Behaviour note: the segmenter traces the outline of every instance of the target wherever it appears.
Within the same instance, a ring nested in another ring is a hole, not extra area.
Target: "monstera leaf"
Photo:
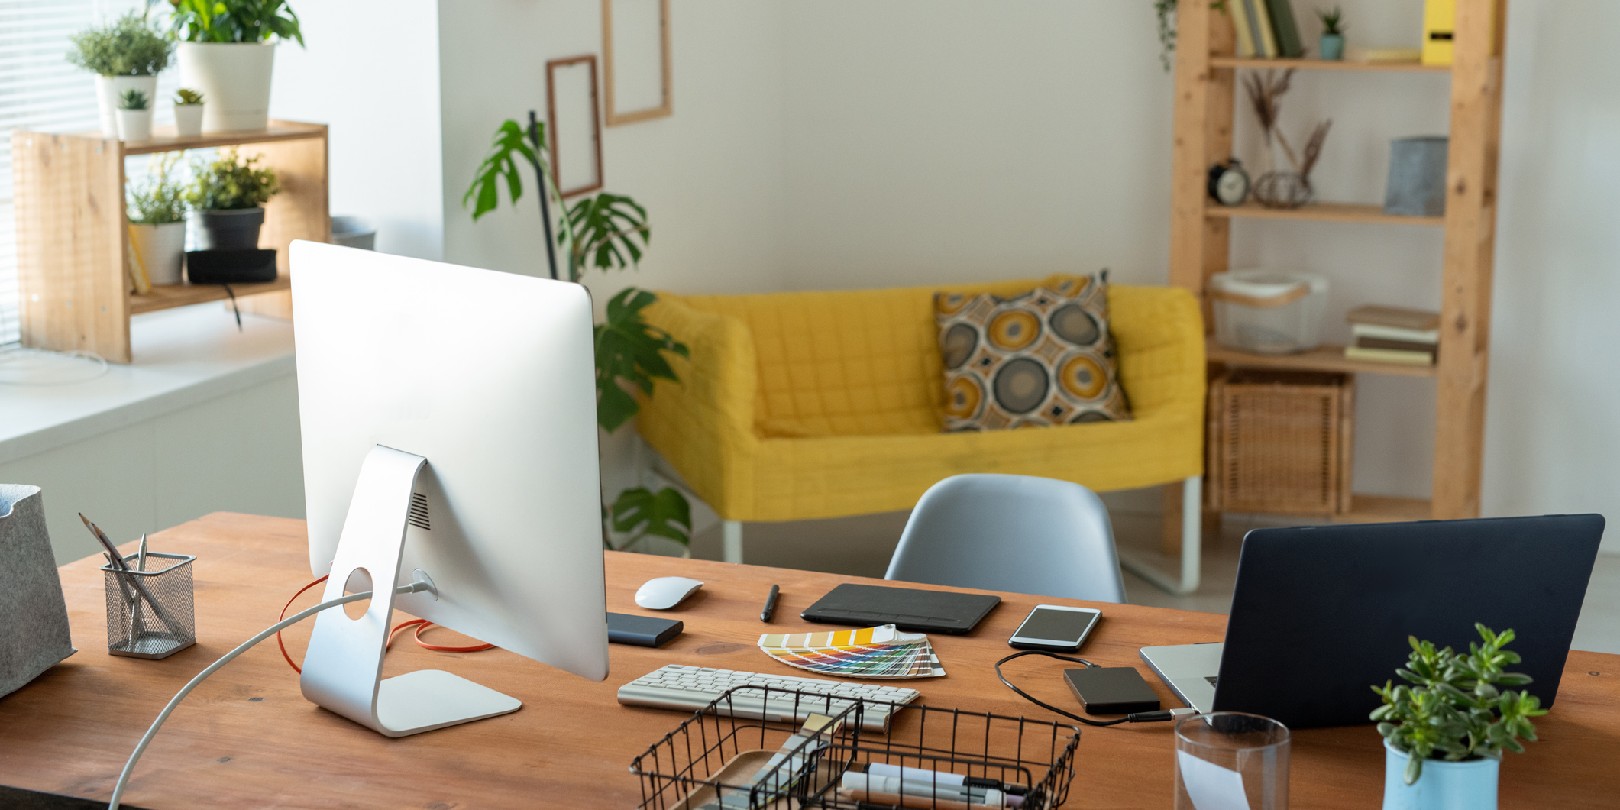
[[[598,399],[598,421],[603,430],[613,432],[639,412],[639,404],[628,388],[632,387],[650,396],[656,379],[678,380],[664,352],[687,357],[690,349],[666,332],[646,322],[642,312],[657,299],[653,292],[627,287],[607,303],[605,320],[595,326],[596,380]]]

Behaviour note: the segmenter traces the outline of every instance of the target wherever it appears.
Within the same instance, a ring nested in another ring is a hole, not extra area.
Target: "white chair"
[[[912,511],[884,578],[888,579],[1119,603],[1126,599],[1107,509],[1095,493],[1081,485],[1053,479],[999,474],[971,474],[948,477],[926,491]]]

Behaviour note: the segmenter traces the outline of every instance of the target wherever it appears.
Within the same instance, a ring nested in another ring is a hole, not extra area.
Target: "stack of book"
[[[1346,359],[1414,365],[1433,365],[1437,359],[1439,336],[1439,316],[1436,312],[1384,306],[1363,306],[1350,311],[1347,316],[1352,331],[1352,340],[1345,350]]]
[[[1236,55],[1240,57],[1280,58],[1300,58],[1305,52],[1290,0],[1228,0],[1226,6],[1230,11],[1236,31],[1237,41]]]

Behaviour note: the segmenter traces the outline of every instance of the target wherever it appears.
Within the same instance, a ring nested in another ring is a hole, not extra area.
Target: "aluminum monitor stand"
[[[381,680],[381,670],[400,567],[411,500],[417,477],[427,462],[426,458],[378,445],[371,450],[362,465],[325,588],[323,601],[343,597],[346,580],[358,569],[367,572],[375,586],[364,616],[351,620],[343,610],[329,610],[318,615],[300,676],[303,695],[314,703],[389,737],[400,737],[513,712],[523,706],[519,700],[442,670],[421,670]]]

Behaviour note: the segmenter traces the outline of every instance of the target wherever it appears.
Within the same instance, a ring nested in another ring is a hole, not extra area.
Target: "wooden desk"
[[[206,682],[181,705],[139,763],[126,799],[145,807],[631,807],[639,802],[639,783],[627,770],[632,758],[682,720],[678,713],[619,707],[614,696],[620,684],[668,662],[686,662],[753,671],[787,671],[757,652],[758,615],[770,582],[783,586],[774,629],[806,627],[794,617],[843,576],[613,553],[607,556],[607,609],[634,613],[633,591],[650,576],[683,573],[707,583],[676,616],[686,622],[686,634],[662,650],[612,646],[612,675],[603,683],[588,682],[499,650],[457,658],[398,644],[384,667],[388,675],[432,665],[455,671],[520,698],[527,706],[516,714],[402,739],[390,740],[308,703],[272,642],[250,651]],[[153,549],[196,554],[197,646],[160,662],[107,656],[100,557],[77,561],[61,568],[78,654],[0,702],[0,783],[105,800],[133,744],[173,692],[200,668],[270,623],[288,597],[308,579],[303,522],[218,513],[153,536]],[[1613,807],[1620,789],[1620,655],[1572,653],[1555,710],[1538,724],[1543,741],[1503,762],[1502,807]],[[1167,807],[1173,787],[1170,723],[1084,730],[1070,807]],[[1375,730],[1367,726],[1299,731],[1292,742],[1291,794],[1295,807],[1372,807],[1381,796],[1383,750]],[[1004,641],[1038,598],[1011,594],[971,637],[932,637],[949,677],[916,682],[928,704],[1049,718],[996,683],[989,664],[1009,651]],[[1219,639],[1225,619],[1219,615],[1110,605],[1085,654],[1102,664],[1140,666],[1138,646]],[[1075,705],[1053,662],[1035,657],[1008,667],[1028,690],[1056,705]],[[300,658],[308,624],[288,632],[290,649]],[[1169,706],[1169,694],[1149,675]]]

